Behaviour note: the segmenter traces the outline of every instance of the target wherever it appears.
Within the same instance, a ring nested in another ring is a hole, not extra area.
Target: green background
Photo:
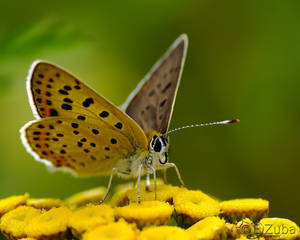
[[[36,59],[49,60],[67,69],[117,105],[122,103],[155,62],[181,33],[187,33],[189,38],[189,48],[174,111],[171,128],[189,124],[236,118],[240,118],[241,123],[229,126],[219,126],[185,130],[171,136],[171,146],[170,161],[177,163],[188,188],[202,190],[221,199],[259,197],[270,200],[270,216],[287,218],[300,223],[299,167],[300,107],[299,95],[300,83],[300,1],[215,1],[209,0],[187,1],[168,0],[162,1],[39,1],[28,0],[24,1],[0,1],[0,8],[0,177],[0,198],[28,192],[34,197],[66,197],[78,191],[106,184],[109,178],[103,177],[84,179],[76,179],[64,173],[50,173],[43,164],[37,162],[27,153],[20,140],[19,129],[27,122],[34,119],[27,98],[25,80],[30,64]],[[172,183],[177,184],[174,172],[169,170]]]

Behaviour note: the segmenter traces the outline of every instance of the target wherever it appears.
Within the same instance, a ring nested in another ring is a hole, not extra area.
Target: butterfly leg
[[[152,171],[153,175],[154,187],[155,196],[155,200],[157,200],[157,191],[156,176],[156,171],[154,167],[153,166],[149,166],[149,167]]]
[[[140,164],[138,168],[138,172],[137,183],[138,199],[138,203],[142,202],[141,201],[141,193],[140,188],[141,176],[142,172],[143,164]]]
[[[174,167],[177,175],[178,179],[183,187],[185,186],[184,182],[183,181],[178,168],[175,164],[176,163],[167,163],[165,164],[166,168]]]
[[[110,191],[112,183],[112,181],[114,174],[118,171],[117,168],[113,168],[110,175],[109,181],[106,192],[105,193],[102,199],[98,204],[99,204],[103,203]]]
[[[150,187],[150,173],[149,168],[147,168],[146,183],[146,191],[149,191]]]
[[[167,168],[163,169],[163,178],[164,184],[167,184]]]

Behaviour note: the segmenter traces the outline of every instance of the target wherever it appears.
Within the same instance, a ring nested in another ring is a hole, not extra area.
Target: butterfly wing
[[[120,162],[135,151],[134,147],[128,137],[110,127],[103,121],[84,121],[62,117],[52,117],[34,121],[24,126],[24,129],[22,138],[26,145],[30,147],[30,152],[40,161],[52,166],[66,170],[69,170],[79,176],[105,175],[110,173],[112,168],[119,164],[126,165],[126,163]]]
[[[131,94],[125,103],[122,107],[126,113],[130,116],[143,128],[145,132],[155,130],[161,133],[165,133],[168,129],[172,113],[178,87],[185,59],[188,41],[187,36],[184,34],[179,37],[173,44],[163,57],[157,62],[146,76],[137,87],[135,91]]]
[[[53,158],[49,155],[45,156],[34,146],[39,143],[30,140],[31,134],[34,134],[36,126],[41,121],[54,121],[50,124],[56,128],[58,119],[65,122],[70,125],[60,125],[66,128],[59,128],[62,134],[67,136],[67,143],[71,144],[76,144],[78,140],[77,135],[83,138],[89,137],[99,147],[98,151],[102,153],[96,152],[101,156],[104,154],[108,139],[115,137],[118,143],[118,150],[111,150],[115,152],[119,151],[120,155],[116,154],[105,162],[110,161],[112,167],[116,160],[134,153],[138,149],[147,150],[147,140],[143,131],[134,120],[104,98],[70,74],[58,67],[49,63],[43,62],[36,62],[32,65],[27,82],[27,89],[32,109],[39,121],[35,122],[25,126],[22,131],[25,139],[24,143],[30,149],[38,153],[38,160],[42,157],[52,163],[57,157]],[[91,156],[83,155],[81,160],[92,172]],[[59,153],[61,149],[57,145],[53,145],[54,149],[48,148],[58,155],[65,158],[65,155]],[[99,142],[92,138],[102,134],[104,138],[98,139]],[[68,154],[74,157],[77,153],[71,149]],[[105,168],[102,164],[103,158],[97,164]],[[89,129],[94,126],[90,132],[83,129]],[[127,143],[122,139],[127,138]],[[81,174],[79,170],[76,173]]]

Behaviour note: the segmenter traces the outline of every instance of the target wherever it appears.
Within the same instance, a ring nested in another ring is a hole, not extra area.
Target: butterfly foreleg
[[[164,168],[163,171],[163,178],[164,184],[167,184],[167,168]]]
[[[113,168],[111,171],[109,180],[108,184],[107,189],[102,199],[98,204],[99,204],[103,203],[110,191],[112,184],[113,176],[116,175],[114,174],[118,172],[118,169],[117,168]]]
[[[166,163],[165,166],[167,168],[171,168],[171,167],[175,168],[176,173],[179,181],[180,181],[182,187],[186,186],[185,185],[183,181],[180,173],[178,168],[175,163]]]
[[[144,166],[144,165],[145,164],[141,163],[138,168],[137,177],[137,183],[138,199],[138,203],[142,202],[141,201],[141,194],[140,187],[141,183],[140,185],[141,180],[142,170]]]

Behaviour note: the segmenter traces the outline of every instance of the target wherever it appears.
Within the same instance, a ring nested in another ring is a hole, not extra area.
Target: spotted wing
[[[139,148],[145,148],[147,145],[147,141],[143,131],[134,120],[89,87],[67,72],[59,67],[49,63],[41,61],[33,62],[27,81],[27,89],[32,110],[37,118],[55,117],[58,116],[67,117],[71,119],[78,119],[82,121],[102,122],[131,139],[133,145]]]
[[[167,52],[154,66],[151,70],[141,82],[133,93],[129,97],[123,106],[122,106],[126,113],[130,116],[143,128],[145,132],[155,130],[161,133],[165,133],[168,129],[172,113],[178,87],[185,59],[188,41],[187,36],[182,34],[173,44]]]
[[[39,160],[49,165],[66,170],[69,170],[79,176],[105,175],[110,173],[111,169],[119,164],[126,167],[126,162],[120,162],[132,154],[135,150],[129,138],[121,132],[115,130],[104,121],[86,121],[61,117],[51,117],[30,122],[22,129],[22,140],[32,154]]]
[[[60,68],[54,65],[44,62],[35,62],[32,66],[27,83],[29,98],[33,112],[38,120],[27,125],[25,125],[21,131],[25,145],[38,160],[43,159],[54,166],[67,168],[80,175],[93,175],[106,174],[108,169],[114,167],[117,161],[129,157],[134,154],[139,150],[143,151],[147,150],[147,140],[143,131],[133,119],[81,82],[76,78]],[[89,148],[83,148],[81,153],[77,141],[85,138],[88,144],[93,143],[96,145],[95,150],[91,144]],[[40,134],[45,134],[44,138],[36,137],[38,125],[46,122],[49,132],[46,126],[40,128]],[[117,144],[110,148],[111,155],[107,155],[106,148],[108,143],[112,144],[116,140]],[[68,149],[68,156],[64,152],[64,145],[72,146]],[[56,134],[63,135],[66,140],[61,140]],[[76,159],[77,165],[71,162]],[[44,152],[47,147],[48,151]],[[57,161],[61,158],[61,162]],[[96,165],[100,167],[93,167]]]

